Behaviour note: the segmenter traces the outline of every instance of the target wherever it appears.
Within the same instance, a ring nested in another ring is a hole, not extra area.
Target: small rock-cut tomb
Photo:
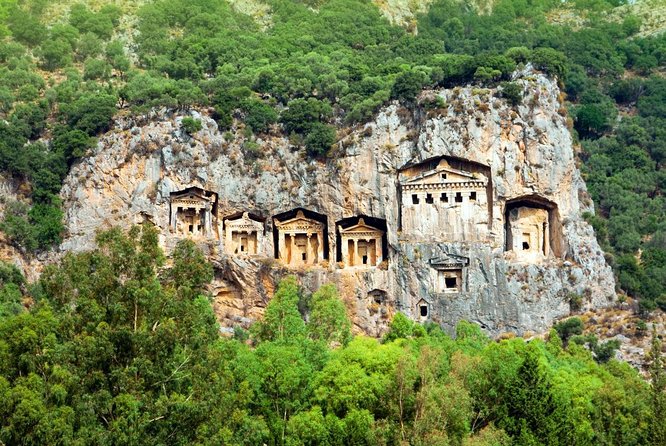
[[[429,314],[429,305],[427,301],[421,298],[417,304],[417,313],[420,320],[424,320],[428,318]]]
[[[290,266],[296,266],[313,265],[321,263],[326,257],[324,236],[325,237],[325,224],[313,218],[306,217],[303,210],[298,210],[295,217],[282,220],[275,219],[275,225],[278,235],[278,257],[281,262]]]
[[[548,210],[540,208],[521,206],[511,209],[507,214],[507,224],[508,228],[507,235],[507,248],[515,253],[518,259],[526,261],[536,261],[548,256],[550,253],[549,238],[550,239],[549,216]]]
[[[245,212],[239,216],[232,216],[225,218],[224,223],[225,243],[225,250],[228,254],[239,255],[254,255],[258,253],[261,240],[264,233],[264,225],[258,218],[250,216],[249,212]]]
[[[352,226],[345,228],[338,226],[339,235],[339,239],[342,261],[346,267],[373,267],[379,265],[383,259],[383,245],[382,240],[384,235],[384,231],[378,228],[366,224],[363,218],[359,218],[358,223]]]
[[[436,164],[429,162],[406,169],[401,176],[401,226],[404,234],[420,237],[438,239],[444,241],[482,240],[487,235],[490,219],[488,197],[488,177],[478,169],[463,170],[473,164],[461,162],[454,168],[447,159],[442,159]]]
[[[210,238],[216,235],[213,229],[213,218],[215,209],[217,202],[217,194],[202,189],[197,187],[191,187],[181,191],[171,193],[170,200],[170,227],[176,234],[181,235],[195,237],[206,237]]]
[[[435,272],[435,281],[434,291],[437,293],[459,293],[465,291],[466,287],[465,278],[465,270],[469,263],[469,258],[452,254],[448,254],[443,256],[434,258],[430,260],[430,264]]]

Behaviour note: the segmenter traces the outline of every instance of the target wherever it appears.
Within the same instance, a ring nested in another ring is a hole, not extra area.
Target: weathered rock
[[[217,193],[214,238],[203,244],[217,271],[213,290],[218,317],[226,325],[247,325],[261,314],[282,274],[296,272],[306,290],[312,291],[326,282],[336,283],[358,330],[379,336],[396,310],[415,318],[438,322],[450,331],[461,318],[477,322],[491,334],[547,330],[553,320],[569,313],[568,297],[573,293],[584,296],[584,307],[608,306],[615,298],[613,277],[590,227],[581,217],[592,206],[575,163],[571,137],[560,109],[556,84],[544,76],[525,73],[517,82],[524,86],[525,97],[521,105],[513,108],[489,89],[458,88],[423,94],[425,98],[440,96],[446,105],[437,109],[410,111],[396,104],[384,108],[373,121],[343,137],[328,162],[310,161],[284,137],[274,135],[260,141],[259,157],[250,149],[240,127],[233,130],[233,138],[226,138],[212,119],[202,113],[203,129],[191,137],[180,130],[181,115],[162,110],[145,117],[117,120],[114,130],[101,137],[93,154],[73,167],[62,189],[68,234],[60,249],[78,251],[93,248],[96,230],[148,221],[161,229],[161,241],[168,251],[179,237],[170,228],[170,194],[194,186]],[[480,208],[489,214],[471,219],[467,230],[473,237],[438,232],[436,221],[447,213],[433,214],[432,233],[416,235],[401,229],[401,185],[404,167],[420,168],[443,159],[489,172],[488,200]],[[272,216],[300,207],[327,216],[328,261],[296,270],[281,267],[268,253],[275,254]],[[371,268],[342,268],[337,255],[336,221],[362,215],[386,222],[386,249],[381,266]],[[545,210],[549,217],[549,250],[527,260],[507,249],[507,213],[511,208],[526,205]],[[224,252],[224,217],[250,212],[265,218],[265,244],[256,256],[240,256]],[[442,290],[439,270],[450,268],[453,263],[462,283]],[[425,305],[428,316],[419,316]]]

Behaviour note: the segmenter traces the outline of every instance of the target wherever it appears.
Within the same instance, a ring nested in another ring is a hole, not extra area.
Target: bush
[[[308,155],[315,157],[321,156],[327,153],[336,139],[336,131],[332,126],[321,123],[314,123],[305,138],[304,142]]]
[[[304,134],[309,132],[314,123],[328,120],[332,116],[333,110],[328,102],[319,100],[314,98],[298,99],[293,100],[288,103],[288,108],[282,112],[280,119],[287,133],[297,133]]]
[[[401,100],[399,101],[413,102],[422,89],[428,82],[428,77],[423,72],[414,70],[403,72],[398,75],[395,80],[391,90],[391,98]]]
[[[93,136],[101,132],[108,130],[112,119],[116,111],[116,106],[117,98],[112,95],[104,93],[88,93],[83,95],[73,102],[65,107],[63,111],[67,119],[68,124],[74,128],[85,132],[89,135]]]
[[[521,85],[515,82],[505,82],[500,85],[501,87],[501,96],[506,99],[513,106],[519,105],[522,101],[523,95],[523,89]]]
[[[95,79],[101,79],[105,80],[109,78],[111,73],[111,65],[106,62],[106,61],[98,59],[87,59],[84,65],[84,79],[88,80]]]
[[[561,52],[551,48],[537,48],[532,52],[531,60],[535,67],[536,68],[554,76],[562,77],[566,75],[568,66],[566,56]]]
[[[72,63],[72,59],[71,54],[72,50],[71,46],[66,40],[46,40],[41,46],[39,51],[37,52],[41,59],[43,68],[52,71],[66,66]]]
[[[242,108],[245,114],[245,123],[255,132],[260,133],[264,133],[268,131],[271,125],[277,122],[278,115],[274,108],[256,99],[243,101]]]
[[[188,116],[183,118],[181,124],[183,131],[189,135],[191,135],[201,130],[202,126],[201,120],[192,118]]]
[[[580,318],[574,317],[561,322],[557,323],[554,327],[562,341],[566,344],[572,336],[577,335],[581,335],[583,332],[584,324]]]

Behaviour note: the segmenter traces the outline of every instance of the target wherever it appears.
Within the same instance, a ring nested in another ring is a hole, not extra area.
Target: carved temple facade
[[[215,238],[217,235],[213,223],[217,201],[217,194],[195,187],[191,187],[184,190],[170,194],[170,230],[180,236]]]
[[[340,248],[341,252],[341,260],[345,267],[373,267],[379,265],[383,260],[383,239],[385,232],[378,228],[366,224],[362,216],[355,225],[345,228],[339,225],[338,227]]]
[[[264,230],[264,225],[260,219],[251,217],[248,212],[244,212],[241,216],[231,216],[224,219],[224,240],[225,252],[232,255],[255,255],[261,252],[261,246],[265,243]]]
[[[548,210],[534,207],[521,206],[510,210],[507,214],[507,229],[506,233],[507,241],[507,249],[512,251],[516,254],[516,258],[523,261],[534,262],[549,256],[550,252],[550,238],[549,215]]]
[[[459,293],[467,291],[466,271],[469,264],[469,258],[462,256],[451,254],[446,255],[430,259],[430,265],[433,269],[434,273],[434,285],[433,289],[435,293]]]
[[[324,261],[326,257],[325,246],[325,226],[322,222],[315,219],[306,217],[303,210],[298,210],[295,217],[284,220],[280,220],[276,219],[274,224],[278,237],[278,258],[284,264],[290,266],[302,266],[319,264]]]
[[[400,180],[401,202],[401,225],[403,233],[421,239],[447,241],[471,241],[482,240],[487,237],[490,218],[488,198],[488,177],[482,173],[469,171],[452,167],[446,159],[442,159],[432,168],[427,164],[414,167],[406,171]]]

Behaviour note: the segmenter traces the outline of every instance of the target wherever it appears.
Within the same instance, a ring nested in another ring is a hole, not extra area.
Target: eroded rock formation
[[[521,106],[512,107],[492,90],[465,88],[423,93],[424,101],[446,104],[438,108],[418,107],[414,113],[396,104],[383,108],[375,120],[350,132],[337,143],[336,155],[326,162],[309,161],[281,135],[258,140],[261,154],[257,159],[240,129],[225,136],[208,116],[192,112],[204,125],[192,138],[180,130],[182,115],[163,112],[117,122],[114,130],[102,137],[94,154],[73,168],[62,191],[69,233],[60,249],[78,251],[92,248],[96,229],[148,221],[160,228],[167,252],[181,236],[195,236],[217,268],[213,290],[216,312],[224,326],[247,325],[261,314],[281,276],[296,272],[305,288],[312,291],[328,281],[337,285],[358,331],[379,336],[396,310],[416,319],[435,321],[450,331],[461,318],[477,322],[492,334],[546,330],[555,318],[568,314],[570,293],[583,294],[585,307],[608,306],[614,298],[614,279],[590,227],[580,215],[592,206],[574,161],[571,136],[559,111],[558,90],[553,80],[527,72],[517,81],[524,87],[525,97]],[[173,209],[173,200],[180,191],[197,191],[199,203]]]

